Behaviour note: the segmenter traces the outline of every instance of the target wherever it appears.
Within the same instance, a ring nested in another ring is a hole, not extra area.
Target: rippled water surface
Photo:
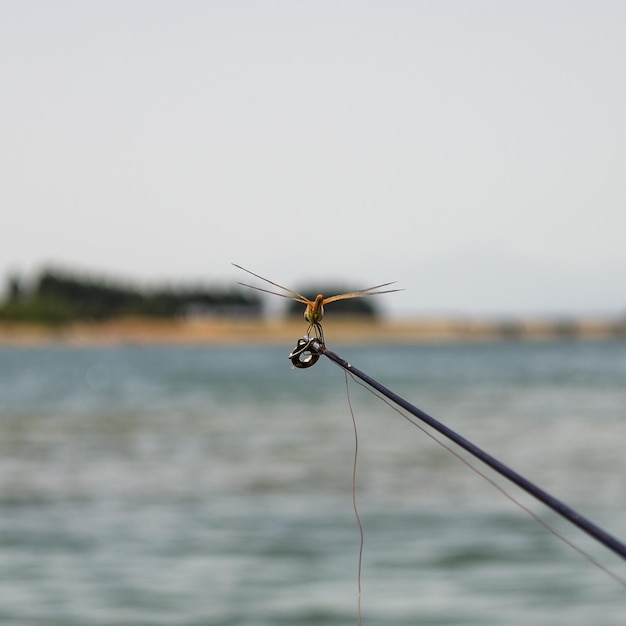
[[[352,507],[354,437],[343,371],[324,358],[310,370],[293,370],[286,357],[291,347],[125,347],[91,349],[55,348],[0,349],[0,624],[119,625],[177,624],[222,626],[333,625],[356,624],[359,534]],[[351,381],[350,396],[359,431],[358,503],[365,536],[362,576],[363,624],[369,626],[496,624],[624,625],[626,589],[542,527],[480,476],[385,404]],[[513,343],[398,347],[334,347],[346,359],[625,541],[626,533],[626,343],[541,343]],[[626,578],[625,562],[500,478],[495,478],[508,492],[617,575]]]

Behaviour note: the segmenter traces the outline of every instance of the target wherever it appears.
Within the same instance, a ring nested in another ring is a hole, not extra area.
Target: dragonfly
[[[313,301],[309,299],[297,292],[259,275],[239,265],[233,263],[234,266],[252,275],[269,284],[282,290],[287,293],[281,293],[245,283],[237,282],[237,284],[253,289],[288,299],[306,305],[304,317],[309,324],[307,331],[307,335],[313,330],[317,338],[324,344],[323,330],[321,324],[324,313],[324,306],[336,301],[348,299],[366,297],[388,293],[402,291],[402,289],[394,289],[380,290],[384,287],[394,284],[394,282],[385,283],[364,289],[342,294],[325,297],[319,293]]]

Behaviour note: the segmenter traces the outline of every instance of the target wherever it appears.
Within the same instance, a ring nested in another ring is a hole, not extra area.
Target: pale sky
[[[180,280],[225,283],[249,278],[229,264],[234,261],[289,287],[330,279],[360,288],[396,279],[406,291],[379,299],[385,311],[399,315],[442,313],[493,314],[626,313],[626,1],[318,1],[0,0],[0,202],[1,212],[0,279],[12,273],[32,274],[47,264],[151,283]]]

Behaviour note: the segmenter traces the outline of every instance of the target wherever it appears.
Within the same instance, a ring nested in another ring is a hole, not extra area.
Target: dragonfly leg
[[[324,337],[323,328],[319,322],[315,322],[310,325],[307,330],[307,336],[313,331],[315,338],[319,340],[323,346],[325,342]]]

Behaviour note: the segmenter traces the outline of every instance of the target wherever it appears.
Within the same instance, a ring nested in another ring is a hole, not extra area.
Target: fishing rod
[[[323,355],[350,374],[358,378],[394,403],[434,429],[528,493],[549,507],[593,538],[626,560],[626,545],[568,506],[507,466],[453,430],[429,415],[354,366],[334,352],[328,350],[320,339],[306,336],[298,340],[296,347],[288,357],[296,368],[308,368],[315,364],[319,359]]]

